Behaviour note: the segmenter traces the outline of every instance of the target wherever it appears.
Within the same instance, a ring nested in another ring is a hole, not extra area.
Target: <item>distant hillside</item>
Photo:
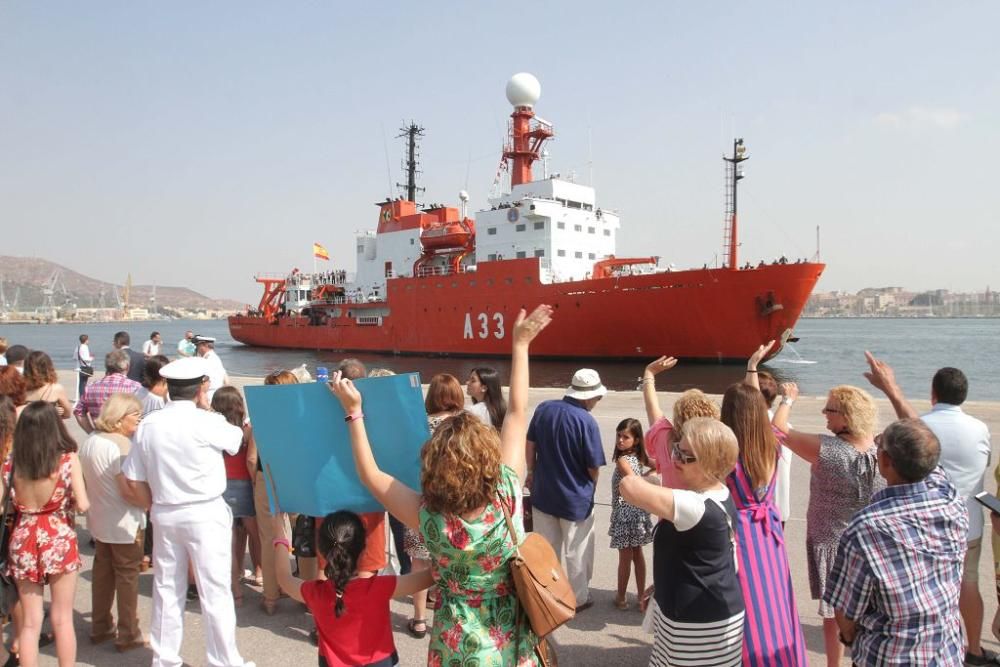
[[[53,299],[58,306],[71,303],[81,308],[102,307],[115,307],[118,303],[115,294],[116,287],[120,297],[124,295],[124,285],[103,282],[81,274],[55,263],[43,259],[0,256],[0,278],[2,282],[2,298],[5,302],[0,305],[14,308],[15,296],[17,310],[31,310],[44,304],[43,289],[55,278]],[[243,305],[238,301],[222,299],[213,299],[187,288],[156,285],[155,290],[157,308],[181,308],[191,310],[237,310]],[[130,305],[148,308],[154,287],[150,285],[133,285],[130,294]]]

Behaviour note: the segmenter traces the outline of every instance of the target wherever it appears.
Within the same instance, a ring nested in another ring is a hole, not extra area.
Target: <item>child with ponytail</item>
[[[348,511],[338,511],[324,517],[317,535],[317,550],[326,558],[325,580],[304,581],[293,576],[288,556],[290,552],[289,532],[284,514],[276,513],[273,519],[274,527],[275,570],[279,587],[293,599],[305,603],[313,615],[319,635],[319,667],[390,667],[398,664],[390,618],[389,600],[393,597],[403,597],[428,588],[433,584],[430,569],[402,576],[382,576],[366,577],[356,569],[366,542],[365,527],[358,515]]]

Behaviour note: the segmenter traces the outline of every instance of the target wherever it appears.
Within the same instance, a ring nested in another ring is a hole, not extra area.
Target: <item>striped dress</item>
[[[759,500],[740,459],[726,481],[738,513],[737,535],[740,583],[746,606],[743,658],[743,666],[792,667],[808,667],[804,641],[795,602],[780,516],[773,501],[775,484],[773,478]]]

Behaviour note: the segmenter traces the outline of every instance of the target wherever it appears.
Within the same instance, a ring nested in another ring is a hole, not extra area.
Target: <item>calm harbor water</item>
[[[1000,319],[804,319],[795,328],[800,341],[766,365],[778,375],[798,382],[804,394],[819,395],[838,383],[868,385],[861,374],[867,369],[862,351],[869,350],[890,362],[907,394],[916,398],[928,398],[930,378],[937,368],[948,365],[963,369],[970,378],[970,400],[1000,400]],[[186,329],[218,338],[217,349],[229,373],[236,375],[261,376],[277,368],[290,368],[306,363],[311,373],[317,365],[332,367],[345,355],[332,352],[300,350],[277,350],[247,347],[232,340],[225,321],[176,321],[157,322],[26,325],[0,325],[0,336],[35,349],[47,350],[59,369],[73,368],[73,352],[78,334],[88,333],[92,351],[99,360],[110,349],[113,332],[124,329],[131,333],[134,348],[139,350],[153,329],[160,331],[171,355]],[[634,390],[644,363],[550,361],[533,362],[530,383],[536,387],[565,387],[577,366],[588,365],[597,369],[610,389]],[[370,367],[383,367],[399,372],[419,371],[425,380],[437,372],[449,372],[464,380],[471,368],[482,365],[496,367],[506,376],[507,360],[430,357],[402,357],[368,354],[357,354]],[[743,376],[741,365],[682,364],[660,377],[658,389],[675,391],[695,387],[717,394]]]

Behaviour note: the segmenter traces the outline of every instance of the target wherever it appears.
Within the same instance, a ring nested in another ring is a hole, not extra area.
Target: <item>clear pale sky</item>
[[[751,157],[741,191],[742,260],[813,256],[817,224],[821,226],[821,258],[829,264],[819,291],[889,285],[969,291],[1000,288],[997,159],[1000,152],[1000,59],[995,45],[1000,5],[994,2],[694,3],[530,2],[515,16],[512,3],[447,3],[100,2],[21,2],[0,3],[0,213],[3,254],[44,257],[100,279],[122,283],[130,270],[136,283],[188,286],[215,297],[257,300],[252,274],[311,266],[311,242],[326,244],[334,260],[326,267],[354,269],[353,232],[375,227],[378,202],[402,176],[399,126],[411,117],[427,129],[422,154],[424,201],[457,203],[457,191],[468,189],[474,209],[486,205],[510,109],[503,92],[513,72],[531,71],[543,84],[537,113],[555,124],[557,138],[549,144],[552,169],[588,182],[592,171],[600,205],[623,214],[618,255],[657,254],[683,268],[713,262],[722,242],[722,155],[736,134],[745,137]]]

